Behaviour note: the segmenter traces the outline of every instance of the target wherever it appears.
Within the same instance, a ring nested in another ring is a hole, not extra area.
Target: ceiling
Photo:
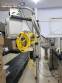
[[[21,2],[25,2],[25,5],[30,7],[33,8],[37,7],[38,8],[61,8],[62,6],[62,0],[40,0],[38,4],[37,5],[35,4],[34,3],[32,0],[0,0],[0,7],[3,6],[16,6],[20,5]]]

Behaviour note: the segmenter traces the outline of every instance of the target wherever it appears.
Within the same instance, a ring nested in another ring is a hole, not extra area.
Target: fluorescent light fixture
[[[33,1],[36,5],[40,0],[33,0]]]

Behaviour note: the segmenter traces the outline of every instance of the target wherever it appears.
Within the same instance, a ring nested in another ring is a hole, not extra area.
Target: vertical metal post
[[[57,43],[58,41],[57,45],[58,43],[58,48],[60,53],[61,47],[60,43],[61,45],[60,38],[59,36]]]
[[[40,44],[39,40],[38,38],[38,42],[35,46],[35,50],[36,60],[36,83],[39,83],[39,62],[41,57],[39,56],[41,55]]]
[[[36,58],[36,83],[39,83],[39,58]]]

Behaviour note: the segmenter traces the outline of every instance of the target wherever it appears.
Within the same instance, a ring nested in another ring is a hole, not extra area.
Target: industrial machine
[[[40,33],[40,27],[38,22],[35,17],[35,14],[32,9],[25,7],[21,7],[23,8],[12,8],[10,9],[10,13],[8,14],[10,14],[9,18],[6,19],[5,31],[4,44],[4,48],[7,53],[8,50],[8,53],[16,53],[17,56],[14,58],[13,58],[9,61],[4,64],[9,66],[8,67],[6,70],[6,82],[9,83],[17,83],[20,76],[21,74],[22,76],[22,73],[26,65],[31,58],[32,60],[34,56],[35,60],[36,67],[35,65],[36,73],[35,71],[36,75],[36,83],[39,83],[39,63],[41,56],[41,46],[43,47],[47,47],[49,44],[47,39],[43,37]],[[10,56],[5,54],[4,58],[5,56],[9,57]],[[32,58],[30,56],[31,53],[32,57]]]
[[[34,57],[36,62],[35,61],[36,67],[35,66],[36,72],[36,76],[34,76],[34,78],[36,77],[36,82],[38,82],[38,77],[39,77],[38,73],[39,69],[38,70],[39,66],[39,59],[41,51],[40,50],[40,45],[41,39],[40,30],[39,26],[38,21],[36,21],[35,15],[33,11],[34,10],[32,10],[29,8],[24,7],[22,8],[11,8],[10,10],[10,14],[9,18],[6,19],[5,34],[5,45],[3,46],[8,47],[8,51],[9,49],[8,53],[16,53],[17,50],[17,56],[10,61],[5,64],[5,65],[9,65],[9,67],[5,70],[7,71],[6,74],[7,72],[6,78],[6,82],[9,83],[15,83],[13,82],[17,83],[20,76],[21,74],[22,76],[22,71],[23,71],[27,63],[30,59],[31,58],[29,58],[32,51],[33,55],[31,55],[36,57]],[[6,55],[5,53],[5,55],[4,58]],[[31,59],[33,59],[32,57]],[[14,47],[11,47],[12,46]]]

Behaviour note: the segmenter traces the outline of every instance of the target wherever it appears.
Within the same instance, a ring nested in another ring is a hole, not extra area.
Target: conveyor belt
[[[18,56],[16,57],[11,61],[6,64],[7,65],[9,65],[9,68],[7,70],[9,73],[6,79],[7,81],[7,83],[17,83],[20,76],[21,76],[24,69],[28,61],[29,57],[29,52],[25,53],[18,54]]]
[[[10,53],[8,54],[4,56],[3,55],[3,60],[4,64],[6,64],[11,61],[16,57],[19,55],[14,53]]]

